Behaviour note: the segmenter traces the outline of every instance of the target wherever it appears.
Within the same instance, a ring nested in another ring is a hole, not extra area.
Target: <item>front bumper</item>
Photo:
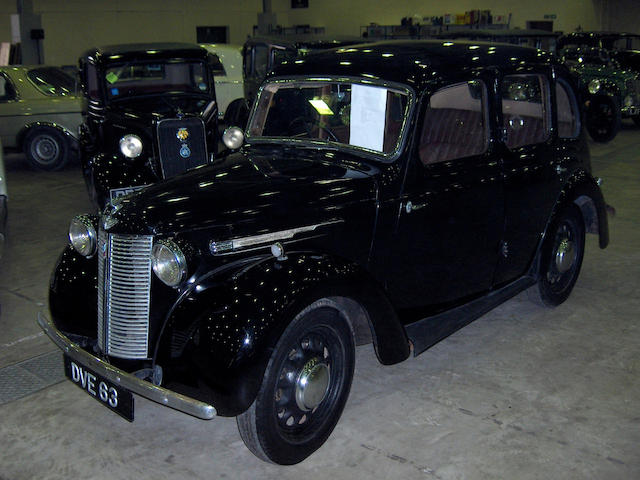
[[[216,416],[217,412],[213,406],[153,384],[115,367],[92,355],[74,343],[54,326],[52,321],[39,311],[37,320],[38,324],[52,341],[72,359],[89,368],[114,383],[134,393],[153,401],[202,419],[209,420]]]

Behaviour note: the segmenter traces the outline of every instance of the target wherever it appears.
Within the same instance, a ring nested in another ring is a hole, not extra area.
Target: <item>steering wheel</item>
[[[295,118],[289,123],[288,128],[290,132],[295,132],[298,126],[303,127],[304,131],[298,134],[293,133],[290,135],[297,137],[301,136],[305,134],[310,138],[313,138],[311,133],[314,126],[313,122],[309,121],[306,117],[300,116]],[[331,130],[328,126],[319,123],[315,125],[315,126],[324,131],[332,141],[339,142],[338,138]]]

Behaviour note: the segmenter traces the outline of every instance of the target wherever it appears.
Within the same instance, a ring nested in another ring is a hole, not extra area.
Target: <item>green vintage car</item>
[[[592,138],[598,142],[608,142],[615,137],[620,128],[622,118],[632,118],[636,125],[640,125],[640,76],[632,71],[623,69],[618,63],[610,58],[608,52],[602,48],[582,47],[568,47],[563,49],[559,53],[565,63],[576,77],[586,108],[586,127]]]
[[[56,170],[62,168],[71,157],[73,150],[77,149],[77,129],[82,120],[81,114],[82,108],[81,99],[75,96],[76,88],[75,79],[58,67],[38,66],[0,66],[0,139],[5,148],[23,151],[28,162],[35,168],[45,170]]]

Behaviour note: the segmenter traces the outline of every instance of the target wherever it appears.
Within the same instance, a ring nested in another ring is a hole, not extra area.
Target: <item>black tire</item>
[[[337,309],[317,302],[300,313],[287,328],[279,340],[269,361],[259,393],[249,409],[237,417],[238,430],[245,444],[259,458],[276,464],[289,465],[299,463],[320,447],[332,432],[344,408],[351,386],[355,361],[355,348],[352,330],[347,321]]]
[[[25,137],[23,145],[23,151],[30,166],[38,170],[53,171],[63,168],[67,163],[69,159],[69,145],[67,140],[63,134],[54,128],[41,126],[32,128]]]
[[[550,227],[541,250],[539,278],[536,286],[529,290],[531,298],[544,306],[553,307],[563,303],[569,296],[579,275],[584,254],[585,238],[585,230],[584,221],[580,210],[575,204],[571,204],[564,208]]]
[[[636,126],[640,126],[640,115],[631,116],[634,123]]]
[[[599,142],[607,142],[612,140],[617,134],[621,127],[621,112],[619,102],[613,97],[603,96],[599,96],[592,99],[587,110],[587,130],[594,141]]]

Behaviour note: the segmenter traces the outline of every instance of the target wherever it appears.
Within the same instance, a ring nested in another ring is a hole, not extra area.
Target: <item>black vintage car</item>
[[[175,176],[192,168],[210,163],[217,147],[217,111],[214,82],[212,73],[220,59],[196,45],[186,44],[131,44],[102,47],[88,51],[78,60],[83,90],[87,103],[83,113],[84,121],[80,128],[80,146],[82,167],[90,196],[98,208],[117,197],[158,181]]]
[[[590,170],[589,153],[570,74],[550,56],[530,48],[463,42],[408,41],[367,44],[315,54],[279,66],[261,88],[249,121],[245,146],[218,163],[186,173],[111,202],[100,216],[80,215],[71,222],[69,241],[55,268],[50,287],[50,320],[40,315],[40,327],[64,350],[67,376],[96,399],[127,418],[133,419],[132,392],[198,417],[236,416],[241,436],[253,453],[268,461],[288,465],[303,460],[325,442],[336,424],[349,394],[354,368],[355,339],[372,341],[380,363],[393,365],[419,353],[526,288],[536,300],[553,307],[568,298],[580,271],[587,232],[598,235],[601,249],[608,244],[608,222],[602,194]]]
[[[612,59],[616,61],[624,68],[640,73],[640,35],[623,32],[591,31],[593,32],[577,32],[571,33],[561,36],[558,40],[558,48],[573,47],[588,47],[601,48],[607,50]]]

